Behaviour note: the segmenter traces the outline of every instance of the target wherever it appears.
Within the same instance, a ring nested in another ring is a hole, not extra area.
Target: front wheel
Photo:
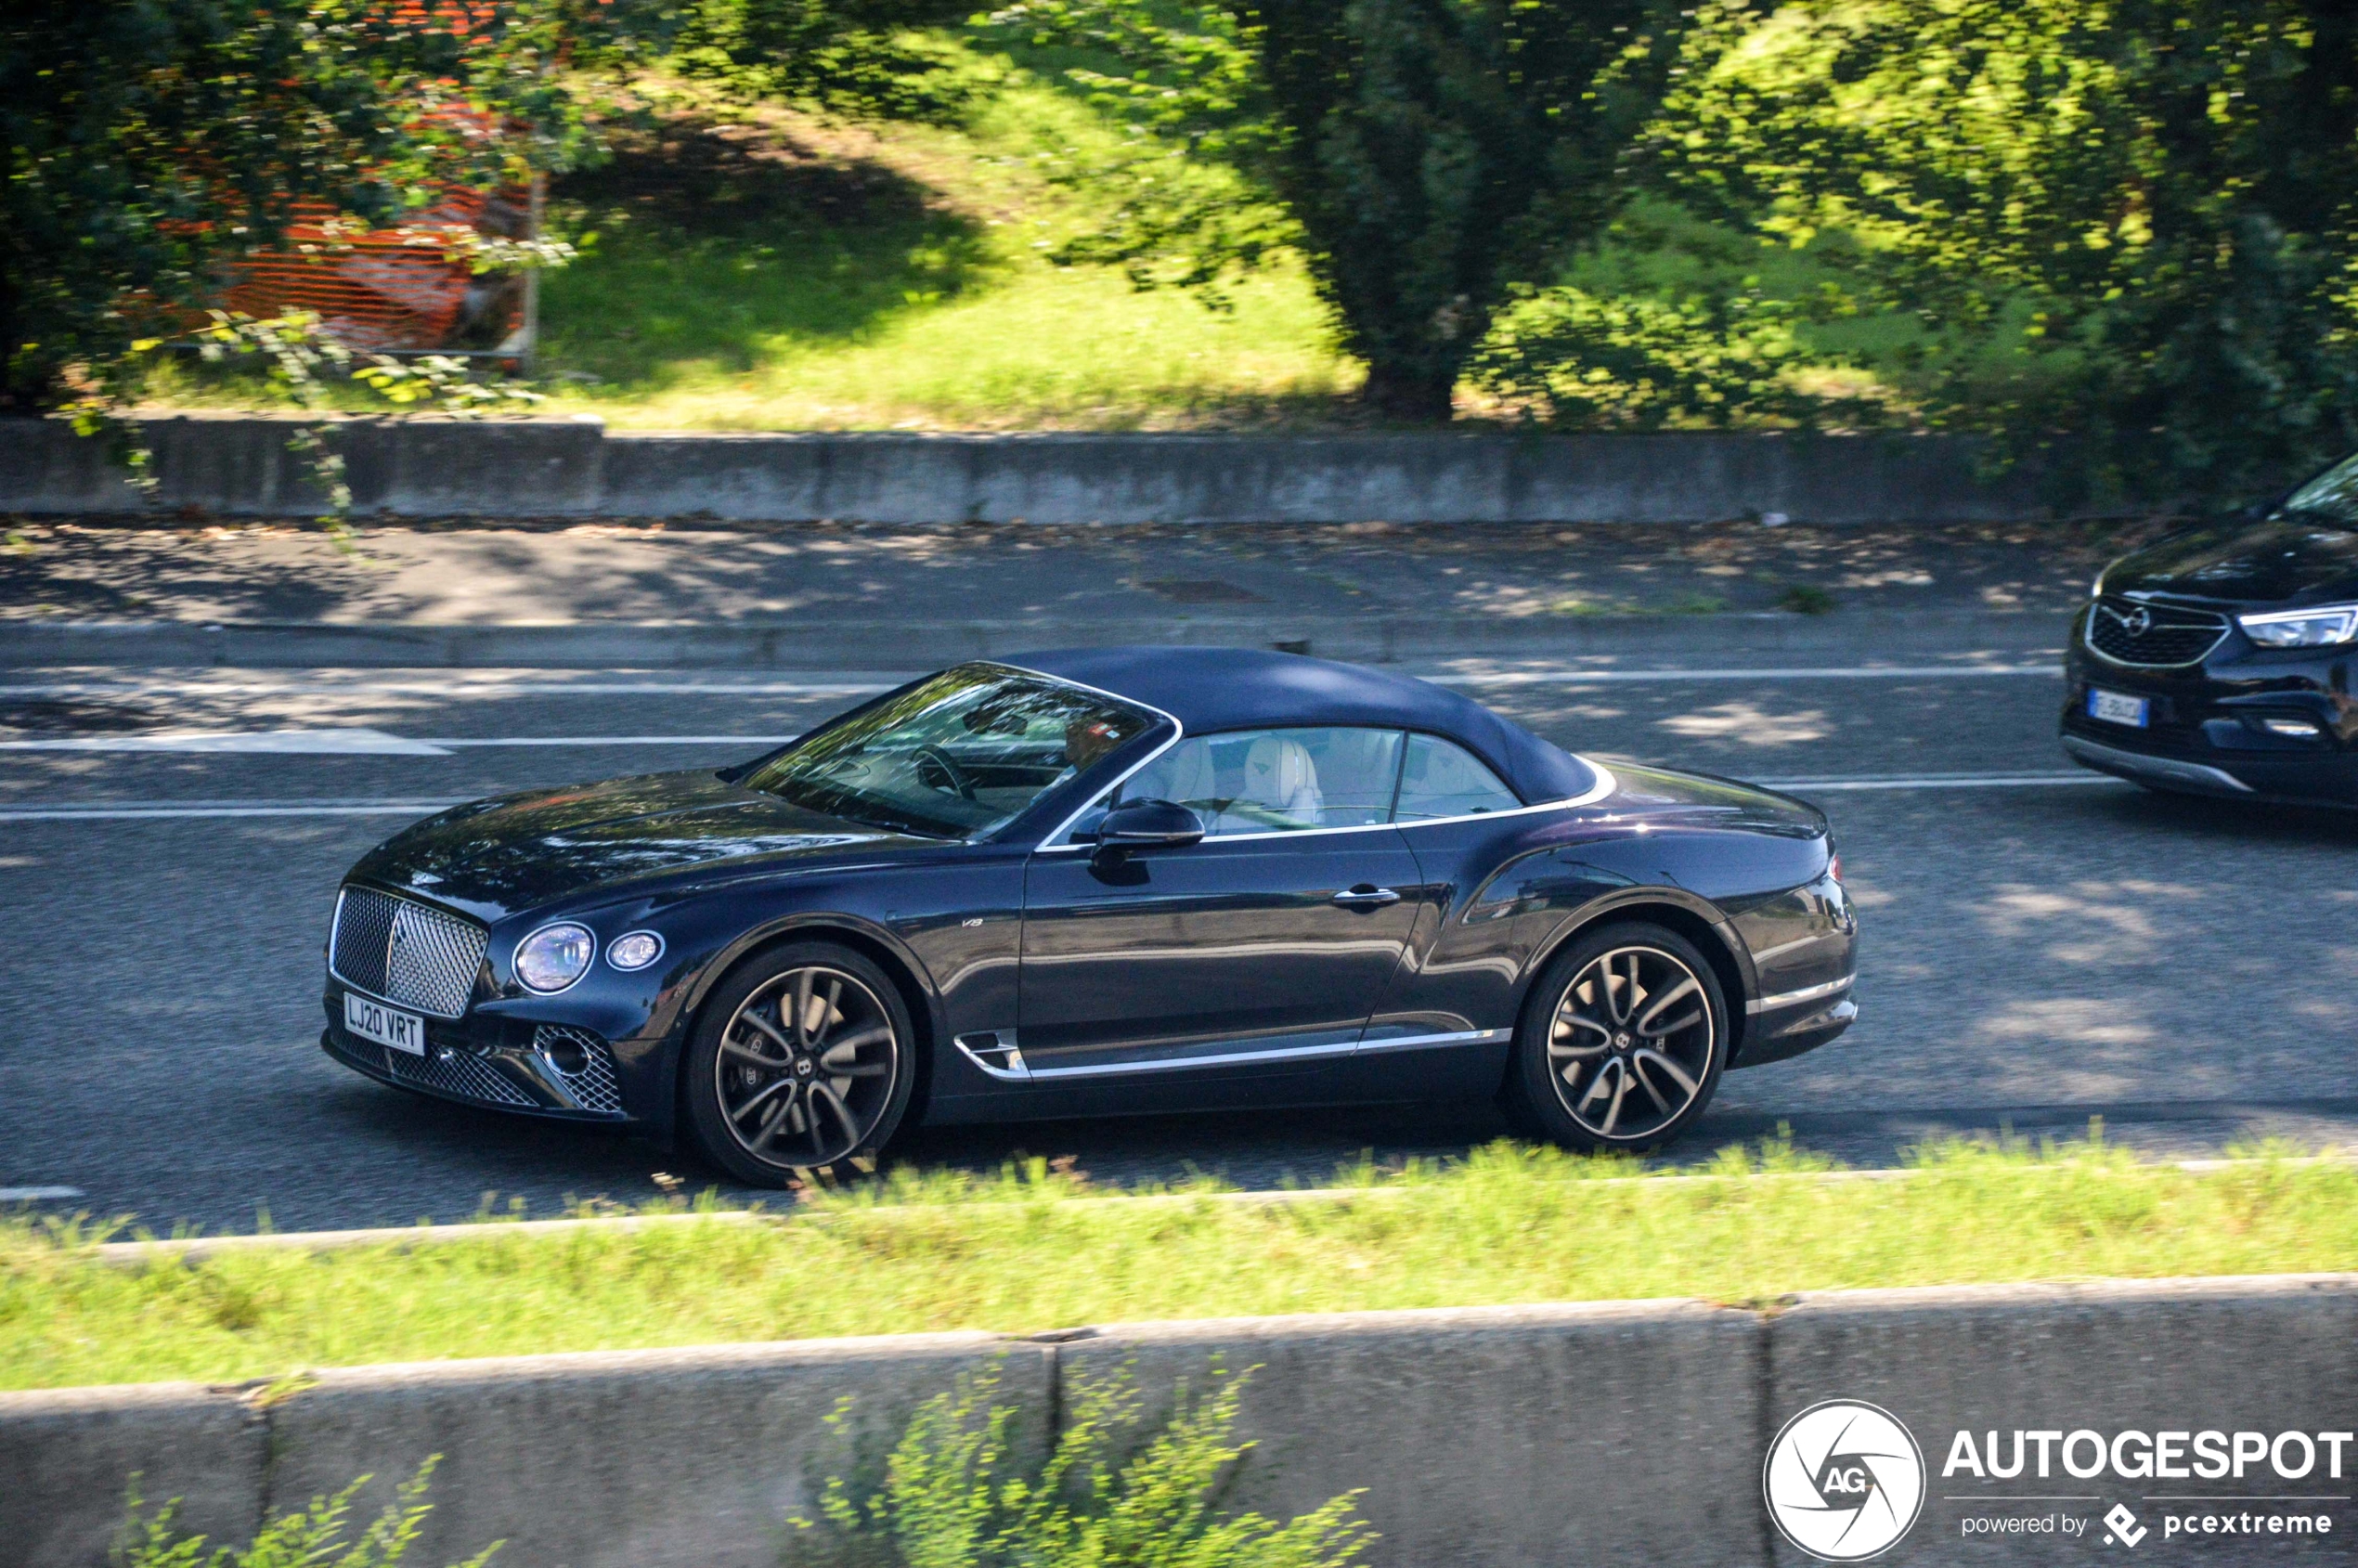
[[[683,1084],[690,1126],[702,1151],[741,1181],[782,1187],[802,1173],[837,1173],[856,1160],[873,1157],[891,1136],[908,1105],[914,1076],[913,1030],[899,991],[876,965],[861,953],[831,943],[799,941],[756,958],[725,980],[705,1004],[690,1043]]]
[[[1691,943],[1673,931],[1648,923],[1610,924],[1577,937],[1547,966],[1525,1006],[1505,1086],[1507,1108],[1516,1120],[1577,1149],[1640,1152],[1657,1147],[1678,1136],[1704,1111],[1724,1069],[1730,1039],[1726,1001],[1713,967]]]

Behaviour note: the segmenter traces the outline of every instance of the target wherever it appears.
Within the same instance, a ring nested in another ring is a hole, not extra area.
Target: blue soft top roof
[[[1271,726],[1335,724],[1398,727],[1432,732],[1459,742],[1493,767],[1528,805],[1580,795],[1591,787],[1596,775],[1578,759],[1465,697],[1427,682],[1367,667],[1289,654],[1235,648],[1131,646],[1047,651],[1011,656],[999,662],[1095,687],[1175,716],[1188,734]]]

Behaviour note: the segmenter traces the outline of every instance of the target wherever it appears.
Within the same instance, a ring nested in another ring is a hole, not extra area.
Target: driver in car
[[[1064,742],[1068,766],[1056,782],[1061,783],[1085,771],[1120,743],[1124,736],[1120,728],[1103,719],[1081,718],[1067,725]]]

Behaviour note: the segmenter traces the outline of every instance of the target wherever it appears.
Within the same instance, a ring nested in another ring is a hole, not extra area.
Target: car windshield
[[[960,666],[926,680],[759,765],[742,784],[827,815],[933,837],[976,839],[1006,824],[1046,791],[1082,771],[1155,722],[1152,715],[1086,689],[997,667]]]
[[[2353,456],[2308,482],[2284,502],[2281,511],[2318,516],[2344,525],[2358,525],[2358,456]]]

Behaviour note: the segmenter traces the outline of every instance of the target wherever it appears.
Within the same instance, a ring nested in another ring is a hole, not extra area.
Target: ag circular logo
[[[1926,1471],[1922,1453],[1906,1426],[1875,1405],[1835,1399],[1812,1406],[1789,1420],[1771,1443],[1764,1467],[1764,1495],[1771,1519],[1792,1545],[1824,1562],[1849,1562],[1874,1557],[1900,1540],[1915,1523],[1925,1497]]]

